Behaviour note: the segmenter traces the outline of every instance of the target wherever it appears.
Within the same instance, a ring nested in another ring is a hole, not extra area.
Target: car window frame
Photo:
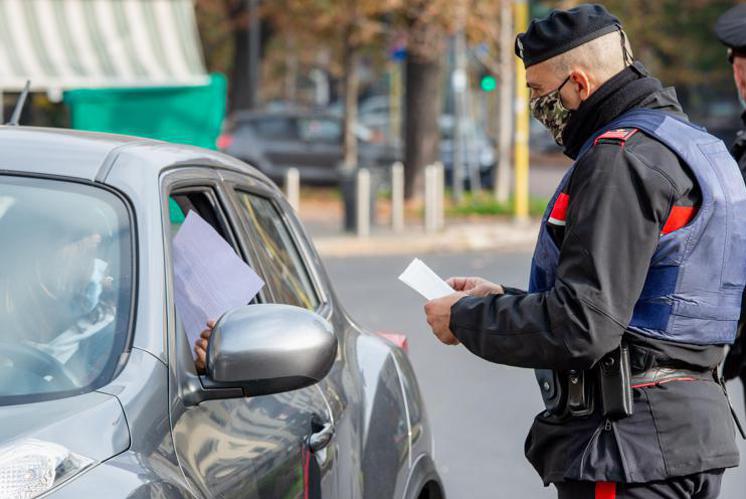
[[[240,234],[241,226],[221,185],[221,177],[217,172],[218,168],[212,165],[188,164],[165,170],[161,175],[159,181],[164,259],[164,278],[166,282],[166,296],[164,302],[167,320],[167,348],[168,362],[175,374],[176,389],[173,396],[179,399],[187,406],[197,405],[205,400],[218,399],[245,398],[241,388],[217,386],[203,374],[198,374],[192,353],[192,346],[188,341],[181,322],[176,311],[173,272],[173,252],[168,200],[171,194],[178,191],[191,190],[210,189],[214,195],[213,201],[218,208],[216,214],[231,245],[241,259],[253,268],[257,268]],[[267,303],[266,290],[261,290],[255,299],[257,304]]]
[[[253,268],[260,266],[253,259],[251,254],[241,238],[237,236],[238,232],[238,221],[231,215],[229,202],[220,191],[220,182],[217,176],[208,184],[195,178],[190,178],[176,181],[170,185],[170,189],[167,193],[165,203],[173,193],[180,194],[187,192],[195,192],[204,191],[215,209],[221,228],[230,240],[226,241],[243,261]],[[266,291],[262,288],[255,299],[258,304],[267,303]],[[172,265],[172,255],[168,256],[167,264]],[[172,242],[168,241],[170,251]]]
[[[263,184],[250,176],[226,171],[221,174],[226,196],[230,201],[236,216],[240,221],[242,225],[241,237],[246,238],[246,244],[251,245],[247,217],[237,194],[241,191],[267,199],[279,213],[280,218],[292,241],[318,299],[319,304],[314,312],[327,320],[331,318],[333,308],[330,298],[331,294],[327,290],[322,280],[310,251],[309,244],[301,233],[299,222],[289,215],[293,209],[282,196],[278,195],[277,188]]]
[[[136,328],[137,310],[139,291],[139,245],[137,213],[131,200],[126,194],[110,185],[101,182],[78,177],[61,175],[14,171],[9,169],[0,170],[0,176],[14,177],[65,182],[77,184],[103,190],[113,195],[121,201],[127,215],[130,229],[130,242],[131,284],[126,336],[123,340],[116,364],[109,375],[104,378],[103,373],[92,382],[85,386],[78,389],[36,394],[0,396],[0,407],[68,398],[96,391],[112,383],[122,371],[126,365],[132,351]]]

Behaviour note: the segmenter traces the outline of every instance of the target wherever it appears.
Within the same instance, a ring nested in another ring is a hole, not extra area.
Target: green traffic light
[[[486,92],[491,92],[495,90],[497,85],[496,79],[491,75],[486,75],[481,78],[480,85],[481,89]]]

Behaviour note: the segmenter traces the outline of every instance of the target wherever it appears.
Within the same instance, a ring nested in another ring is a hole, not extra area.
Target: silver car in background
[[[0,497],[109,498],[157,497],[286,498],[443,498],[443,489],[433,462],[433,442],[415,376],[403,346],[360,329],[341,307],[316,252],[280,191],[264,176],[240,161],[219,153],[153,141],[109,135],[22,127],[0,127],[0,460]],[[189,210],[205,219],[267,283],[254,302],[224,314],[210,339],[206,375],[197,372],[188,341],[174,309],[171,240]]]

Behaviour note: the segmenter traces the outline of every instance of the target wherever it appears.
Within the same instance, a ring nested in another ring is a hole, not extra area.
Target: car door
[[[180,327],[172,297],[167,302],[169,312],[169,366],[171,373],[171,421],[174,447],[184,474],[198,494],[207,497],[236,498],[295,498],[334,497],[334,484],[326,468],[319,466],[311,458],[307,443],[310,436],[322,430],[329,419],[329,408],[319,387],[314,386],[278,394],[244,398],[233,389],[209,390],[209,380],[197,374],[186,335]],[[189,211],[194,211],[210,224],[255,270],[260,270],[248,256],[237,222],[226,207],[225,195],[221,192],[217,174],[210,168],[184,168],[167,174],[162,183],[164,236],[168,238],[173,236]],[[256,304],[270,301],[270,289],[265,289],[255,299]],[[174,292],[169,269],[170,298]],[[170,263],[170,250],[166,257]]]
[[[332,466],[336,478],[339,498],[352,499],[361,496],[362,479],[360,450],[361,434],[360,423],[361,391],[354,363],[349,362],[350,350],[355,349],[346,315],[337,312],[320,260],[307,239],[291,207],[276,189],[265,187],[248,176],[231,172],[222,172],[226,190],[246,229],[249,251],[268,277],[267,288],[274,302],[301,306],[313,310],[333,325],[339,346],[334,364],[326,377],[317,385],[323,392],[330,409],[335,430],[334,438],[323,455],[315,455],[321,468]]]

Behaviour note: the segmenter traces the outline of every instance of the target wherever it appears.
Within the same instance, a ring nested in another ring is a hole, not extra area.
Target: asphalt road
[[[553,488],[545,489],[535,472],[523,456],[523,442],[533,417],[542,408],[532,371],[490,364],[471,355],[462,347],[448,347],[436,342],[424,321],[422,307],[424,300],[395,279],[413,256],[390,256],[337,259],[327,259],[326,264],[343,304],[361,325],[376,331],[405,332],[410,342],[410,355],[419,379],[436,439],[436,461],[450,499],[510,498],[537,499],[556,497]],[[509,254],[473,253],[456,255],[426,255],[421,258],[443,277],[454,275],[478,275],[508,285],[526,287],[530,254]],[[746,488],[746,464],[744,467],[726,472],[721,499],[743,499]],[[743,419],[742,388],[735,382],[729,390]],[[741,456],[746,455],[746,445],[740,441]]]

